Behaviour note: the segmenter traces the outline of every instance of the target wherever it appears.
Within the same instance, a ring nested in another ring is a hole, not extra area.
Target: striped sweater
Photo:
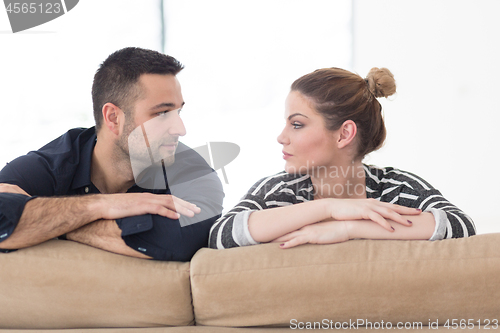
[[[430,240],[465,237],[475,235],[475,227],[472,219],[444,198],[439,191],[435,189],[423,179],[411,173],[392,168],[380,168],[363,164],[366,181],[366,197],[413,208],[418,208],[433,214],[436,222],[436,227]],[[257,244],[250,235],[248,228],[248,217],[252,211],[260,210],[306,202],[313,199],[313,185],[309,175],[297,175],[289,174],[283,171],[272,176],[259,180],[238,203],[237,205],[216,221],[210,232],[209,247],[219,249]]]

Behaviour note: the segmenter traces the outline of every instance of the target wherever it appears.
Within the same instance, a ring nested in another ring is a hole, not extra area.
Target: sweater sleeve
[[[259,244],[251,236],[248,229],[248,220],[251,213],[258,210],[269,209],[268,204],[266,201],[266,194],[268,191],[269,180],[273,177],[268,177],[260,180],[252,186],[249,190],[232,209],[218,219],[211,228],[209,240],[209,248],[220,249]]]
[[[259,197],[252,195],[250,191],[239,201],[237,205],[217,220],[212,227],[210,232],[209,245],[210,248],[220,249],[259,244],[251,236],[248,229],[248,220],[251,213],[258,210],[262,210],[267,208],[266,203]]]
[[[444,198],[438,190],[432,189],[423,193],[422,193],[417,201],[419,208],[426,212],[431,212],[434,216],[436,224],[433,236],[429,240],[438,240],[450,238],[459,238],[472,236],[476,234],[476,229],[473,220],[468,215]]]

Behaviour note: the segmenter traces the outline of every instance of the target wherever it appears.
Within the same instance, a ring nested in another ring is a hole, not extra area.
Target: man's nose
[[[186,130],[183,122],[179,114],[175,114],[173,118],[171,119],[171,123],[169,127],[169,134],[173,136],[182,136],[186,135]]]

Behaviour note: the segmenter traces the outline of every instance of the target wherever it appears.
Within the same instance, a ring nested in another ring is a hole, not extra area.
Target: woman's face
[[[279,143],[283,145],[283,157],[286,161],[285,167],[285,171],[289,173],[310,174],[313,167],[325,166],[327,167],[335,165],[335,161],[338,154],[337,142],[338,138],[338,131],[333,132],[328,130],[325,126],[324,118],[312,108],[312,102],[302,94],[296,91],[291,91],[286,99],[285,108],[285,127],[277,139]]]

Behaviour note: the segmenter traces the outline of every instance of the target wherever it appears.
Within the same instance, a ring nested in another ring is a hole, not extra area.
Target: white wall
[[[187,67],[179,76],[187,106],[183,115],[188,131],[185,142],[195,147],[209,141],[229,141],[241,145],[241,155],[225,168],[230,183],[226,187],[226,210],[259,178],[282,170],[283,162],[276,139],[283,125],[283,102],[292,80],[319,67],[344,67],[365,75],[372,66],[385,66],[392,70],[398,83],[398,94],[389,102],[383,101],[388,129],[388,142],[382,150],[371,155],[367,162],[383,166],[394,166],[412,171],[422,176],[473,217],[480,233],[500,231],[499,214],[495,211],[499,181],[495,174],[499,108],[495,97],[500,88],[498,35],[500,28],[495,18],[500,2],[493,0],[390,1],[386,0],[256,0],[252,1],[216,0],[165,0],[167,27],[166,52],[178,58]],[[94,73],[98,66],[111,52],[126,46],[137,46],[160,50],[159,0],[82,0],[72,11],[60,18],[25,32],[11,34],[5,10],[0,11],[0,165],[59,136],[68,128],[93,125],[90,90]],[[351,3],[354,8],[354,35],[351,35]]]
[[[31,150],[35,150],[64,133],[68,128],[93,126],[94,122],[92,113],[91,88],[94,74],[100,63],[111,53],[126,46],[140,46],[161,51],[161,41],[160,6],[158,0],[139,1],[135,0],[82,0],[68,13],[50,22],[16,34],[12,33],[4,5],[0,6],[0,167],[10,160]]]
[[[354,70],[362,75],[366,75],[371,67],[387,67],[394,73],[398,86],[398,95],[383,103],[388,131],[387,143],[380,151],[371,155],[367,162],[379,165],[391,165],[411,171],[423,177],[442,192],[444,196],[468,213],[475,221],[479,233],[500,232],[500,213],[495,209],[500,197],[497,191],[500,186],[500,179],[497,175],[500,113],[500,105],[497,97],[500,91],[500,21],[498,17],[500,2],[495,0],[439,0],[400,1],[396,0],[354,0],[355,26]]]

